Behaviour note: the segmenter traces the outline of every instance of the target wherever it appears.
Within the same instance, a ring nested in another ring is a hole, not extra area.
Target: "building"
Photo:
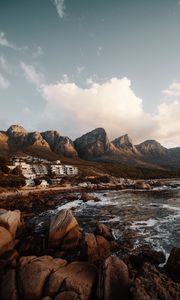
[[[78,168],[74,166],[70,165],[65,165],[65,167],[66,175],[73,176],[78,175]]]
[[[32,164],[31,166],[32,172],[36,174],[37,177],[42,177],[48,175],[48,169],[46,165],[40,164]]]
[[[66,170],[64,165],[58,164],[54,164],[50,166],[50,170],[52,175],[61,176],[65,176],[66,174]]]

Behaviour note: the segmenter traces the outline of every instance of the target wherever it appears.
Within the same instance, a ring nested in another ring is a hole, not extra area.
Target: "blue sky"
[[[106,128],[111,139],[128,132],[132,137],[135,143],[150,138],[156,139],[167,146],[179,146],[180,130],[180,41],[179,37],[180,25],[180,1],[172,0],[110,0],[63,0],[0,0],[0,99],[1,103],[0,120],[0,129],[6,129],[9,125],[18,123],[31,130],[39,130],[54,129],[59,130],[62,135],[69,135],[72,139],[87,131],[100,126]]]

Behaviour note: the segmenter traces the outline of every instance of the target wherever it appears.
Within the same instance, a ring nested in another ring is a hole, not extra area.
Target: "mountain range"
[[[112,141],[110,141],[104,128],[97,128],[85,134],[73,141],[69,137],[63,136],[58,131],[33,132],[29,132],[21,126],[17,125],[11,125],[7,131],[0,131],[0,156],[7,155],[15,155],[25,153],[51,159],[59,158],[80,159],[91,161],[117,163],[121,163],[127,165],[163,168],[174,170],[180,170],[180,147],[168,149],[164,147],[158,142],[154,140],[147,140],[137,145],[134,145],[131,138],[126,134],[117,138]]]

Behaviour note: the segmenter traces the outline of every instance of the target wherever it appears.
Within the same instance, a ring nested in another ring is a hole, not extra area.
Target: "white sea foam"
[[[57,210],[58,211],[62,210],[63,209],[69,209],[78,207],[84,202],[81,200],[76,200],[69,202],[63,205],[58,207]]]

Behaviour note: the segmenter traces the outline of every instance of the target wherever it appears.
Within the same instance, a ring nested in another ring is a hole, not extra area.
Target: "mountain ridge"
[[[105,162],[120,163],[139,166],[148,165],[152,165],[160,167],[180,170],[180,147],[178,147],[167,149],[158,142],[154,140],[147,140],[137,145],[134,145],[132,140],[128,134],[123,135],[110,141],[104,128],[99,127],[89,132],[84,134],[73,141],[69,137],[60,135],[59,131],[51,130],[40,132],[36,131],[32,132],[28,132],[26,129],[19,125],[12,125],[5,131],[0,131],[0,155],[5,155],[3,154],[12,155],[21,152],[30,154],[47,155],[52,158],[61,156],[72,159],[79,159]]]

